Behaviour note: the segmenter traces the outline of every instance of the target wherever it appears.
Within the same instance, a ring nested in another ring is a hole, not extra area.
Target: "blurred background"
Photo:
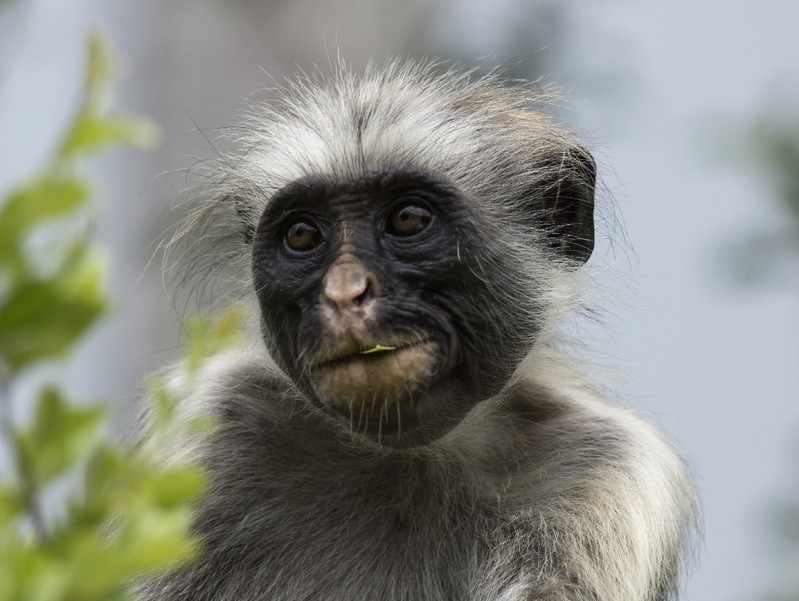
[[[285,76],[317,65],[323,70],[339,55],[356,67],[395,56],[425,56],[507,69],[508,74],[558,85],[567,100],[554,109],[558,118],[586,135],[599,160],[608,220],[605,239],[591,261],[601,277],[607,279],[614,294],[604,301],[602,325],[581,327],[603,364],[612,365],[621,376],[622,400],[664,428],[681,448],[696,477],[705,516],[703,540],[685,587],[687,601],[799,600],[799,39],[799,4],[792,0],[675,0],[662,4],[612,0],[578,4],[552,0],[191,0],[0,0],[0,190],[24,177],[43,161],[78,99],[88,31],[98,24],[108,32],[123,59],[125,77],[118,89],[118,106],[156,119],[162,130],[163,142],[154,152],[119,151],[89,165],[100,184],[97,233],[111,255],[115,310],[64,369],[64,376],[77,394],[118,399],[124,408],[136,403],[144,375],[169,364],[179,349],[181,303],[174,303],[162,282],[159,259],[148,267],[156,242],[179,216],[170,208],[186,183],[186,169],[198,159],[214,156],[215,129],[234,123],[250,94]]]

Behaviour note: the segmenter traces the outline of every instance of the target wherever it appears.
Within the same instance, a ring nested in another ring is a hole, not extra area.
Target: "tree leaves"
[[[133,118],[123,118],[107,119],[89,111],[85,111],[79,115],[64,142],[61,151],[64,157],[70,158],[80,153],[96,151],[110,145],[125,143],[134,144],[140,146],[149,146],[157,140],[157,131],[147,123]]]
[[[113,62],[100,35],[91,37],[83,104],[79,107],[53,160],[34,178],[6,195],[0,202],[0,278],[7,280],[0,291],[0,364],[13,375],[34,362],[62,357],[105,310],[104,269],[100,254],[89,249],[86,238],[70,239],[55,259],[56,268],[50,276],[38,275],[25,242],[45,225],[57,219],[77,219],[87,207],[90,184],[77,173],[76,159],[106,146],[117,144],[148,145],[158,137],[155,126],[141,119],[111,115],[105,108]]]
[[[24,261],[24,256],[19,253],[25,237],[37,226],[46,221],[69,214],[84,204],[88,196],[87,183],[78,178],[65,176],[56,178],[49,174],[45,174],[7,195],[0,205],[0,262],[8,264]]]
[[[70,402],[56,386],[46,386],[39,392],[26,425],[18,425],[11,417],[11,386],[37,363],[64,357],[107,309],[105,258],[88,240],[88,230],[74,227],[86,213],[91,186],[78,172],[77,159],[113,144],[150,144],[156,136],[154,126],[135,118],[109,115],[104,107],[113,63],[99,36],[91,39],[84,98],[52,162],[24,184],[0,198],[0,441],[11,457],[11,469],[0,469],[0,601],[122,601],[131,598],[130,582],[171,569],[193,559],[200,547],[190,530],[193,504],[206,486],[204,471],[196,464],[168,462],[146,448],[129,449],[107,439],[108,411],[104,405]],[[185,365],[198,370],[205,356],[235,337],[238,317],[231,313],[209,327],[194,326],[202,341],[192,340]],[[175,394],[167,383],[158,379],[151,384],[156,404],[153,437],[178,436],[184,428],[191,437],[199,435],[195,424],[175,424]],[[43,234],[56,239],[48,247],[48,269],[42,269],[30,251],[31,240]],[[46,500],[58,499],[57,489],[67,485],[60,511],[46,511]]]
[[[65,261],[60,270],[48,279],[32,279],[27,273],[17,277],[16,283],[0,308],[0,355],[12,374],[39,360],[56,358],[64,355],[105,310],[107,301],[103,285],[105,271],[104,262],[99,254],[89,251],[84,244],[79,244]]]
[[[99,440],[103,423],[104,411],[98,408],[80,408],[69,405],[56,388],[48,387],[41,393],[31,425],[17,434],[16,441],[17,452],[22,455],[22,463],[28,472],[25,476],[33,487],[39,488],[45,485],[53,478],[86,459]]]

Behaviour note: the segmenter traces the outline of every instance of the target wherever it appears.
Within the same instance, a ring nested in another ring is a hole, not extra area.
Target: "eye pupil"
[[[308,223],[304,222],[296,222],[287,229],[285,238],[288,245],[292,250],[309,250],[318,244],[321,238],[319,230]]]
[[[432,215],[429,210],[416,204],[409,203],[401,206],[394,210],[389,221],[389,228],[395,235],[406,236],[415,234],[425,229],[432,219]]]

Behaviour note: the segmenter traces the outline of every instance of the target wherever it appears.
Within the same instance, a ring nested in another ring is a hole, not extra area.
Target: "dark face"
[[[394,446],[424,443],[446,433],[478,402],[489,397],[503,386],[524,355],[534,323],[507,325],[514,308],[513,290],[502,284],[500,275],[514,268],[489,250],[494,247],[481,220],[458,191],[443,180],[425,173],[394,171],[375,174],[344,185],[331,185],[321,181],[300,180],[286,187],[270,200],[252,240],[254,279],[262,311],[265,340],[274,358],[314,403],[342,419],[350,428]]]

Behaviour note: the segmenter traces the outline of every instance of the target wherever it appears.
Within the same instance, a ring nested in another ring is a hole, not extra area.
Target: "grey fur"
[[[213,214],[230,216],[223,224],[243,240],[276,190],[302,176],[315,175],[343,182],[365,171],[401,164],[442,174],[462,189],[496,228],[495,243],[521,267],[512,275],[485,273],[499,285],[518,289],[520,314],[534,312],[542,325],[522,364],[501,393],[478,404],[455,429],[428,445],[407,449],[390,449],[349,430],[306,399],[262,349],[219,356],[189,392],[183,410],[187,417],[210,412],[220,421],[220,432],[209,441],[175,441],[175,447],[164,451],[169,457],[201,457],[210,469],[213,485],[198,512],[197,529],[207,543],[199,563],[141,586],[143,601],[367,600],[450,601],[659,601],[676,598],[679,572],[695,517],[693,490],[682,461],[657,430],[628,411],[599,397],[580,374],[577,361],[556,350],[561,322],[581,305],[586,283],[583,273],[545,249],[541,232],[524,233],[514,220],[514,198],[563,167],[542,161],[552,149],[577,147],[576,138],[529,108],[543,99],[526,85],[505,86],[492,77],[474,79],[459,71],[436,76],[430,66],[395,64],[357,77],[343,69],[332,79],[310,78],[290,85],[272,105],[256,106],[236,140],[242,149],[208,168],[214,202],[200,209],[202,221]],[[235,249],[242,262],[248,261],[244,243]],[[524,303],[535,288],[540,301]]]

